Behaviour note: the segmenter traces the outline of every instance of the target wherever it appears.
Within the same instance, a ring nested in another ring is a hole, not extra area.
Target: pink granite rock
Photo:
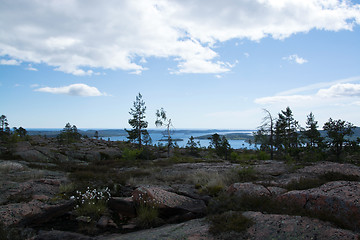
[[[285,202],[290,203],[311,211],[321,214],[325,213],[327,215],[332,216],[354,230],[358,232],[360,231],[360,182],[337,181],[327,183],[317,188],[305,190],[288,192],[278,197],[279,200]]]
[[[234,194],[238,196],[246,195],[255,196],[275,196],[283,193],[287,191],[286,190],[278,187],[265,187],[265,186],[252,183],[234,183],[228,188],[228,192],[232,194]]]
[[[0,222],[6,226],[15,225],[27,225],[38,224],[43,223],[53,218],[63,215],[74,207],[74,201],[62,201],[55,204],[47,204],[37,200],[33,200],[27,203],[16,203],[5,205],[0,206]]]
[[[188,197],[176,194],[175,193],[166,191],[158,187],[140,187],[135,189],[132,195],[134,202],[141,203],[148,203],[153,204],[160,209],[174,209],[182,210],[188,212],[198,213],[202,214],[206,212],[206,207],[205,203],[201,200]]]
[[[246,212],[242,214],[251,219],[254,223],[251,227],[247,229],[247,239],[261,240],[268,239],[295,239],[299,240],[312,239],[341,240],[355,240],[359,237],[357,234],[350,231],[337,228],[328,223],[319,220],[306,217],[271,214],[265,214],[258,212]]]

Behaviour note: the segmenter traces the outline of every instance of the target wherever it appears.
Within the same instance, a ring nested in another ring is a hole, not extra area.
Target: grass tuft
[[[242,232],[244,231],[253,224],[253,221],[249,219],[242,215],[242,213],[240,212],[229,211],[221,214],[218,214],[210,216],[208,218],[211,224],[210,225],[209,232],[214,235],[218,235],[222,233],[234,231],[235,232]]]

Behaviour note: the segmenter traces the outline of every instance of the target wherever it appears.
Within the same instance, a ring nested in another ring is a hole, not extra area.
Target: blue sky
[[[40,128],[63,128],[68,121],[80,128],[128,128],[129,110],[140,91],[147,106],[146,114],[150,129],[155,127],[155,110],[164,107],[176,128],[254,129],[259,126],[264,115],[263,108],[267,109],[275,116],[289,105],[300,125],[305,126],[306,116],[312,111],[321,128],[329,118],[346,120],[360,126],[360,1],[316,0],[228,0],[224,1],[206,0],[191,1],[187,0],[89,1],[74,0],[60,1],[26,1],[0,0],[0,114],[6,115],[11,127]]]

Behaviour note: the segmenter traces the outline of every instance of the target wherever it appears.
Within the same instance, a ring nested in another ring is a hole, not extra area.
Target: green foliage
[[[224,157],[226,161],[227,160],[229,155],[230,155],[232,149],[228,141],[225,136],[219,137],[221,136],[216,133],[209,138],[210,142],[210,146],[208,147],[214,148],[216,153],[219,157]]]
[[[224,213],[220,214],[213,215],[209,217],[208,218],[211,224],[210,225],[209,232],[212,234],[217,235],[226,232],[232,232],[230,231],[239,232],[243,232],[253,224],[253,221],[249,219],[242,215],[242,213],[240,212],[229,211]]]
[[[294,119],[293,114],[290,108],[288,106],[285,111],[280,111],[282,112],[278,114],[278,120],[276,121],[275,128],[275,145],[278,150],[286,155],[286,154],[295,155],[297,152],[293,150],[298,148],[300,144],[300,141],[298,131],[301,129],[298,123],[299,122]]]
[[[135,149],[125,148],[122,153],[122,159],[125,161],[134,161],[139,158],[139,157],[141,154],[143,150],[141,149]]]
[[[61,143],[70,144],[78,141],[81,139],[81,135],[78,131],[77,127],[74,124],[72,127],[70,123],[67,123],[64,128],[57,137],[58,141]]]
[[[237,171],[237,178],[238,182],[248,182],[257,180],[259,178],[256,176],[256,172],[253,167],[246,167]]]
[[[338,160],[339,160],[344,147],[344,143],[350,142],[349,141],[349,140],[345,138],[353,135],[353,130],[355,127],[351,123],[344,121],[340,120],[332,120],[332,118],[331,118],[324,124],[323,128],[327,133],[327,137],[328,137],[327,141],[330,148],[335,154]]]
[[[131,130],[127,130],[125,129],[128,134],[128,138],[130,142],[137,142],[138,144],[138,148],[142,147],[143,140],[145,136],[149,135],[146,129],[148,126],[148,122],[144,120],[145,118],[145,114],[146,108],[145,103],[142,98],[142,95],[139,93],[136,97],[136,99],[133,104],[133,108],[130,108],[130,112],[129,113],[132,117],[132,118],[128,120],[128,122],[132,128]]]
[[[136,220],[138,225],[142,228],[149,228],[159,226],[162,222],[160,218],[159,217],[159,213],[158,208],[154,206],[150,206],[145,204],[141,204],[141,205],[137,207],[137,218]]]
[[[205,194],[213,197],[216,196],[217,196],[222,192],[224,191],[224,186],[223,184],[219,184],[217,185],[208,185],[200,189],[199,191],[201,194]]]
[[[107,207],[106,204],[110,197],[110,190],[107,188],[101,191],[99,191],[96,189],[91,189],[88,187],[86,191],[83,193],[79,191],[76,191],[76,196],[72,196],[71,198],[76,200],[77,202],[77,206],[76,204],[75,211],[76,215],[90,217],[92,221],[93,220],[96,221],[107,211]]]
[[[195,143],[193,135],[192,137],[191,135],[186,145],[186,148],[189,154],[193,156],[198,156],[199,154],[198,144],[196,143]]]
[[[330,171],[332,172],[327,172],[318,176],[317,178],[309,178],[301,177],[301,178],[297,180],[293,180],[284,187],[289,191],[294,190],[304,190],[318,187],[328,182],[337,181],[360,181],[360,177],[355,175],[349,175],[337,172]]]
[[[244,151],[240,153],[233,151],[231,152],[230,157],[230,161],[234,163],[248,164],[250,161],[260,159],[258,158],[258,154],[256,151],[248,150],[244,150]]]
[[[322,138],[320,133],[317,128],[318,128],[317,121],[315,121],[315,118],[312,112],[307,116],[306,126],[306,130],[303,133],[304,136],[306,140],[306,144],[308,148],[310,148],[317,147],[322,145],[323,138]]]
[[[150,198],[146,195],[141,194],[139,197],[139,201],[136,207],[137,216],[136,220],[137,224],[138,225],[142,228],[147,228],[156,227],[162,224],[163,224],[163,222],[159,217],[159,212],[158,207],[160,203],[151,198]]]
[[[269,154],[264,151],[258,151],[257,154],[257,159],[260,160],[269,160],[271,158],[270,154]]]

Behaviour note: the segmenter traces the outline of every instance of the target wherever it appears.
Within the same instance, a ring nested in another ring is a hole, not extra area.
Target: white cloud
[[[327,89],[320,89],[317,94],[319,96],[328,98],[337,97],[360,97],[360,84],[356,84],[346,83],[344,84],[340,83],[335,85],[334,85]]]
[[[348,100],[355,97],[360,98],[360,84],[342,83],[338,83],[327,88],[319,89],[316,93],[305,95],[279,95],[267,97],[259,98],[255,99],[255,103],[263,105],[269,105],[273,104],[282,103],[301,105],[305,106],[311,104],[311,105],[329,103],[350,105],[349,104],[353,104]],[[306,87],[303,88],[306,89]]]
[[[283,60],[286,60],[290,62],[294,62],[298,64],[303,64],[309,61],[305,59],[301,57],[300,57],[296,54],[292,54],[294,55],[291,55],[287,57],[283,57]]]
[[[9,60],[3,59],[0,60],[0,65],[15,65],[13,66],[18,65],[22,64],[21,63],[21,61],[19,61],[12,59]]]
[[[82,96],[86,97],[93,96],[105,96],[108,94],[102,93],[95,87],[92,87],[85,84],[73,84],[68,86],[51,88],[52,87],[46,87],[35,89],[35,91],[41,92],[45,92],[55,94],[63,94],[73,96]]]
[[[244,56],[248,58],[250,55],[250,54],[246,52],[245,51]]]
[[[26,70],[33,71],[37,71],[39,70],[33,67],[32,66],[30,63],[27,68],[26,69]]]
[[[231,39],[248,39],[256,41],[266,37],[277,39],[283,39],[297,33],[310,31],[314,29],[331,31],[350,30],[360,22],[360,5],[349,1],[325,0],[252,0],[227,0],[223,1],[211,0],[165,0],[83,1],[79,0],[65,1],[34,1],[21,0],[17,1],[7,1],[0,9],[0,56],[7,56],[31,63],[45,63],[57,70],[76,75],[93,75],[93,68],[119,69],[137,73],[144,71],[145,58],[153,57],[175,59],[178,68],[171,71],[175,73],[210,73],[217,74],[230,71],[231,67],[216,53],[215,43],[227,41]],[[298,57],[293,60],[301,64],[307,60]]]
[[[41,86],[38,84],[31,84],[30,86],[31,88],[35,88]]]

